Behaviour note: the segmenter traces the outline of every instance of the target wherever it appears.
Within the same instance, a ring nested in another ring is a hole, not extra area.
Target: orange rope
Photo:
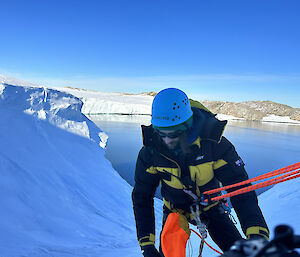
[[[272,171],[267,173],[248,180],[216,189],[207,191],[203,193],[207,195],[219,192],[227,189],[232,188],[243,185],[253,182],[280,175],[281,174],[287,173],[287,174],[268,180],[260,183],[243,188],[220,196],[215,197],[210,200],[214,201],[218,201],[222,199],[234,196],[255,190],[264,187],[277,184],[286,181],[300,177],[300,162],[297,163],[274,171]],[[199,233],[192,229],[189,229],[199,236],[204,243],[211,249],[221,255],[223,254],[211,246],[203,239]],[[204,200],[207,201],[209,200]]]
[[[206,191],[202,194],[207,194],[207,195],[215,193],[235,187],[258,181],[264,179],[272,177],[285,173],[299,169],[300,169],[300,162],[293,164],[283,168],[273,171],[267,173],[256,177],[251,179],[246,180],[235,184],[229,185],[224,187],[211,190],[207,191]]]
[[[223,253],[218,251],[218,250],[215,249],[211,246],[203,239],[202,238],[201,235],[194,230],[193,229],[189,229],[192,231],[201,238],[201,240],[203,240],[206,245],[211,249],[218,253],[218,254],[222,255]]]
[[[268,186],[273,185],[286,181],[300,177],[300,170],[299,170],[292,172],[276,178],[263,182],[253,185],[234,191],[230,193],[225,194],[220,196],[215,197],[210,200],[214,201],[217,201],[226,198],[249,192],[257,189],[260,188]]]

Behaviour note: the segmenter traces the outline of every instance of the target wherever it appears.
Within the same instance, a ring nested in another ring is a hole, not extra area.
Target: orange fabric
[[[186,245],[190,235],[190,231],[188,222],[185,216],[181,215],[183,214],[176,213],[169,214],[163,229],[161,236],[161,244],[163,253],[165,257],[186,257]]]

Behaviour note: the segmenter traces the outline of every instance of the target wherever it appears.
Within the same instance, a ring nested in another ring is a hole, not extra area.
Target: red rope
[[[189,229],[192,231],[197,235],[199,236],[201,240],[203,240],[206,245],[211,249],[221,255],[224,253],[220,252],[211,246],[203,239],[202,239],[201,235],[194,230],[193,229]]]
[[[254,190],[268,186],[273,185],[286,181],[300,177],[300,169],[299,171],[295,171],[290,174],[287,174],[274,179],[259,183],[259,184],[254,185],[243,188],[220,196],[215,197],[210,200],[215,201],[217,201],[226,198],[249,192]],[[290,176],[294,174],[297,174],[293,176]]]
[[[287,174],[250,186],[219,196],[215,197],[210,200],[217,201],[226,198],[234,196],[248,192],[264,187],[277,184],[286,181],[300,177],[300,162],[297,163],[274,171],[272,171],[267,173],[245,181],[212,190],[207,191],[202,194],[208,195],[222,191],[227,189],[236,187],[268,178],[274,177],[282,174],[287,173]],[[192,229],[189,229],[199,236],[204,243],[211,249],[221,255],[223,254],[211,246],[203,239],[199,233]]]
[[[299,162],[292,165],[273,171],[267,173],[245,181],[240,182],[235,184],[229,185],[224,187],[206,191],[202,194],[207,194],[207,195],[219,192],[223,190],[226,190],[231,188],[236,187],[250,183],[258,181],[264,179],[272,177],[285,173],[299,169],[300,169],[300,162]]]

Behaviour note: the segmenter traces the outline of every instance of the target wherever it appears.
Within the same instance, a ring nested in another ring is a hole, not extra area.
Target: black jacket
[[[143,134],[143,141],[144,145],[139,153],[136,165],[135,176],[135,185],[132,193],[132,197],[136,222],[138,240],[141,246],[153,243],[155,231],[153,199],[156,189],[161,182],[161,193],[163,197],[165,207],[171,211],[179,209],[189,214],[189,207],[193,200],[183,189],[188,189],[199,197],[204,191],[220,187],[220,183],[224,186],[242,181],[248,179],[243,162],[236,152],[234,146],[222,135],[227,121],[219,121],[211,113],[197,108],[193,108],[193,125],[189,133],[188,140],[191,145],[192,149],[191,153],[184,155],[182,154],[176,155],[170,152],[164,145],[156,134],[151,126],[142,126]],[[244,233],[248,236],[255,234],[259,234],[268,237],[269,233],[268,229],[258,204],[255,192],[248,193],[231,197],[231,202],[238,216]],[[204,209],[204,211],[214,207],[215,203]]]

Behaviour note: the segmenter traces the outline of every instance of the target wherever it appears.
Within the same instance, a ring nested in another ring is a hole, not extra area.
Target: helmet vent
[[[174,120],[176,119],[180,120],[181,117],[177,115],[173,118],[172,117],[172,121],[176,121]]]

